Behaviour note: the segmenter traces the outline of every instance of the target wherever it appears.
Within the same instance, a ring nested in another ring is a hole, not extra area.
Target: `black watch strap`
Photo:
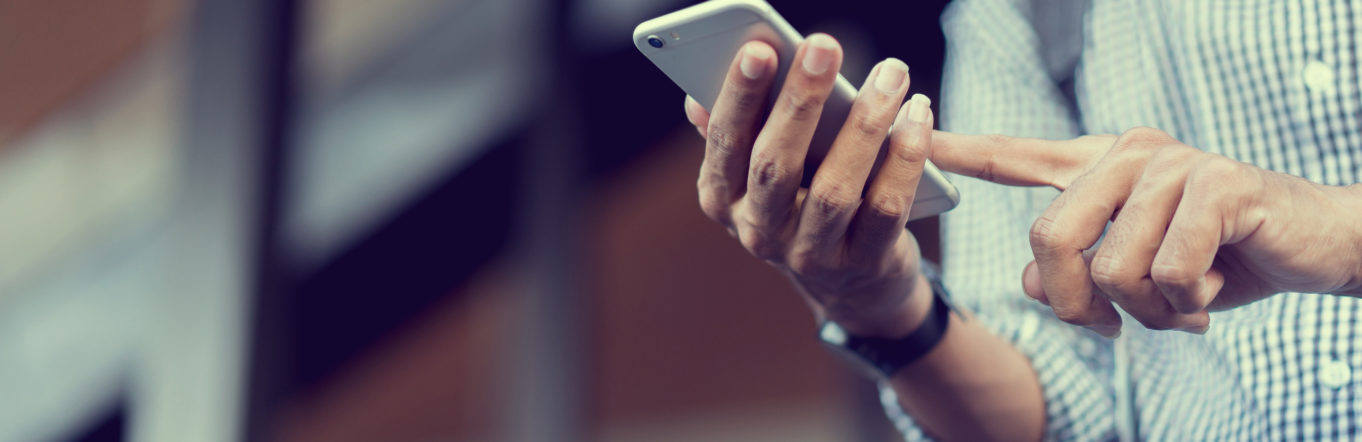
[[[883,375],[889,377],[901,369],[924,356],[933,349],[945,335],[949,322],[950,307],[938,296],[934,296],[933,304],[926,318],[913,332],[903,338],[895,339],[860,337],[848,335],[845,347],[865,359]]]
[[[934,268],[928,268],[929,264],[924,266],[923,277],[927,277],[933,292],[933,303],[925,319],[914,331],[903,337],[895,339],[853,336],[847,333],[834,323],[825,323],[819,337],[827,343],[845,349],[886,377],[890,377],[895,373],[924,356],[937,346],[947,332],[950,313],[955,309],[950,304],[939,274]]]

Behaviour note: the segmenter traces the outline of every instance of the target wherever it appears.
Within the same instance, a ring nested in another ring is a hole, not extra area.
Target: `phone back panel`
[[[767,111],[774,104],[802,36],[766,3],[754,0],[723,0],[706,2],[644,22],[634,31],[634,41],[637,48],[675,83],[707,109],[713,109],[734,56],[747,41],[757,40],[767,42],[777,51],[779,58],[778,72],[767,105]],[[803,184],[807,187],[817,166],[822,161],[849,113],[857,91],[845,78],[839,75],[832,93],[825,103],[806,161]],[[915,219],[941,213],[954,207],[958,201],[957,191],[934,166],[928,163],[909,219]],[[652,47],[648,42],[653,36],[665,42],[661,48]]]

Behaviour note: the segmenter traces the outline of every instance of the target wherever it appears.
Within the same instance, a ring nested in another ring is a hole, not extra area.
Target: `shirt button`
[[[1332,89],[1334,82],[1334,72],[1328,65],[1321,61],[1317,60],[1311,60],[1305,67],[1302,73],[1303,81],[1308,89],[1319,92],[1323,92]]]
[[[1351,368],[1344,362],[1337,360],[1329,360],[1320,368],[1320,382],[1325,385],[1334,388],[1340,388],[1348,384],[1351,379]]]

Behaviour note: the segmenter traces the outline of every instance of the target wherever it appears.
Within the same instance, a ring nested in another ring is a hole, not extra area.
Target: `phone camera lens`
[[[664,40],[656,36],[650,36],[646,39],[649,45],[655,48],[662,48],[664,45]]]

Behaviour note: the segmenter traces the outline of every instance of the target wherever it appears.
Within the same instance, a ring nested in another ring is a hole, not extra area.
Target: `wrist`
[[[1362,297],[1362,225],[1356,221],[1357,214],[1362,213],[1362,183],[1342,187],[1342,194],[1341,199],[1344,210],[1338,218],[1342,221],[1345,230],[1343,237],[1348,239],[1349,248],[1343,260],[1351,265],[1351,277],[1341,290],[1341,294]]]
[[[926,277],[919,273],[912,283],[910,295],[904,297],[896,306],[871,313],[845,314],[835,315],[830,312],[826,318],[836,323],[849,333],[858,336],[878,338],[895,339],[909,335],[923,323],[931,309],[934,295]]]

